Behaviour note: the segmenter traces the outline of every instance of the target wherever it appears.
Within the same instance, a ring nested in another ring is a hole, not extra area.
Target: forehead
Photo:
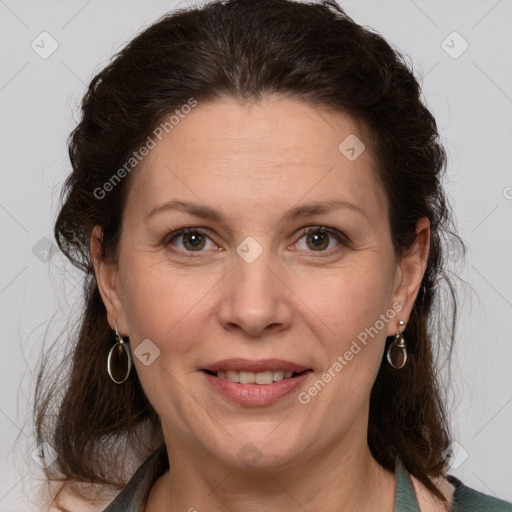
[[[382,217],[382,209],[386,208],[384,195],[377,178],[375,162],[362,124],[348,115],[305,103],[298,100],[270,98],[262,101],[241,103],[228,99],[205,103],[200,102],[187,114],[180,117],[179,122],[163,131],[153,148],[135,171],[128,201],[145,202],[148,209],[156,203],[184,195],[207,204],[228,204],[238,198],[248,206],[257,208],[271,201],[276,208],[303,200],[351,199],[377,215]]]

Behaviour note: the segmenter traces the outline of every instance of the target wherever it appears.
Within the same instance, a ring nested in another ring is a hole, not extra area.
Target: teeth
[[[291,371],[269,371],[258,372],[238,371],[220,371],[216,372],[217,378],[226,379],[232,382],[244,384],[252,384],[267,385],[273,382],[277,382],[287,378],[292,378],[293,372]]]
[[[239,374],[239,382],[242,384],[249,384],[254,383],[256,375],[255,373],[250,372],[240,371]],[[262,374],[257,374],[260,375]]]

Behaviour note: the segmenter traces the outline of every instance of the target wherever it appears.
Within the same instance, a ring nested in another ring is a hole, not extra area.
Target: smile
[[[293,378],[304,372],[297,373],[297,372],[279,370],[275,371],[268,370],[260,372],[242,371],[225,371],[211,372],[207,369],[206,372],[219,378],[227,380],[234,383],[238,383],[246,385],[248,384],[267,385],[287,379]]]
[[[213,363],[202,369],[202,373],[210,387],[219,396],[232,402],[247,406],[263,406],[272,404],[293,393],[300,387],[313,371],[299,364],[288,361],[273,359],[259,360],[237,359],[230,359]]]

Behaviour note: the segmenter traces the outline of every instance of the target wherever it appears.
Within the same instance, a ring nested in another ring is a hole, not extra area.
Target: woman
[[[379,36],[354,23],[334,2],[313,4],[276,0],[234,0],[172,13],[142,32],[92,81],[82,104],[82,119],[68,142],[73,171],[67,181],[65,200],[54,228],[64,254],[85,272],[85,311],[72,354],[72,368],[56,415],[50,416],[54,388],[43,371],[35,408],[39,442],[48,441],[59,457],[48,470],[49,481],[63,483],[53,499],[52,510],[159,511],[194,510],[465,511],[511,511],[512,505],[474,491],[447,474],[451,442],[434,356],[440,342],[432,339],[432,320],[441,277],[446,279],[441,239],[453,221],[440,183],[446,160],[432,115],[421,102],[418,83],[399,55]]]

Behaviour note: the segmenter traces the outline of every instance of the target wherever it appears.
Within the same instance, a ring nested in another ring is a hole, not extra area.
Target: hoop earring
[[[109,351],[107,362],[107,371],[112,381],[117,384],[122,384],[128,379],[132,365],[132,358],[128,345],[118,333],[118,327],[116,323],[115,338],[116,342]]]
[[[387,352],[387,359],[389,363],[393,368],[397,369],[401,369],[405,366],[407,359],[407,354],[406,343],[404,338],[402,334],[397,331],[393,342],[389,346]],[[404,325],[404,323],[401,319],[399,322],[400,325]]]

